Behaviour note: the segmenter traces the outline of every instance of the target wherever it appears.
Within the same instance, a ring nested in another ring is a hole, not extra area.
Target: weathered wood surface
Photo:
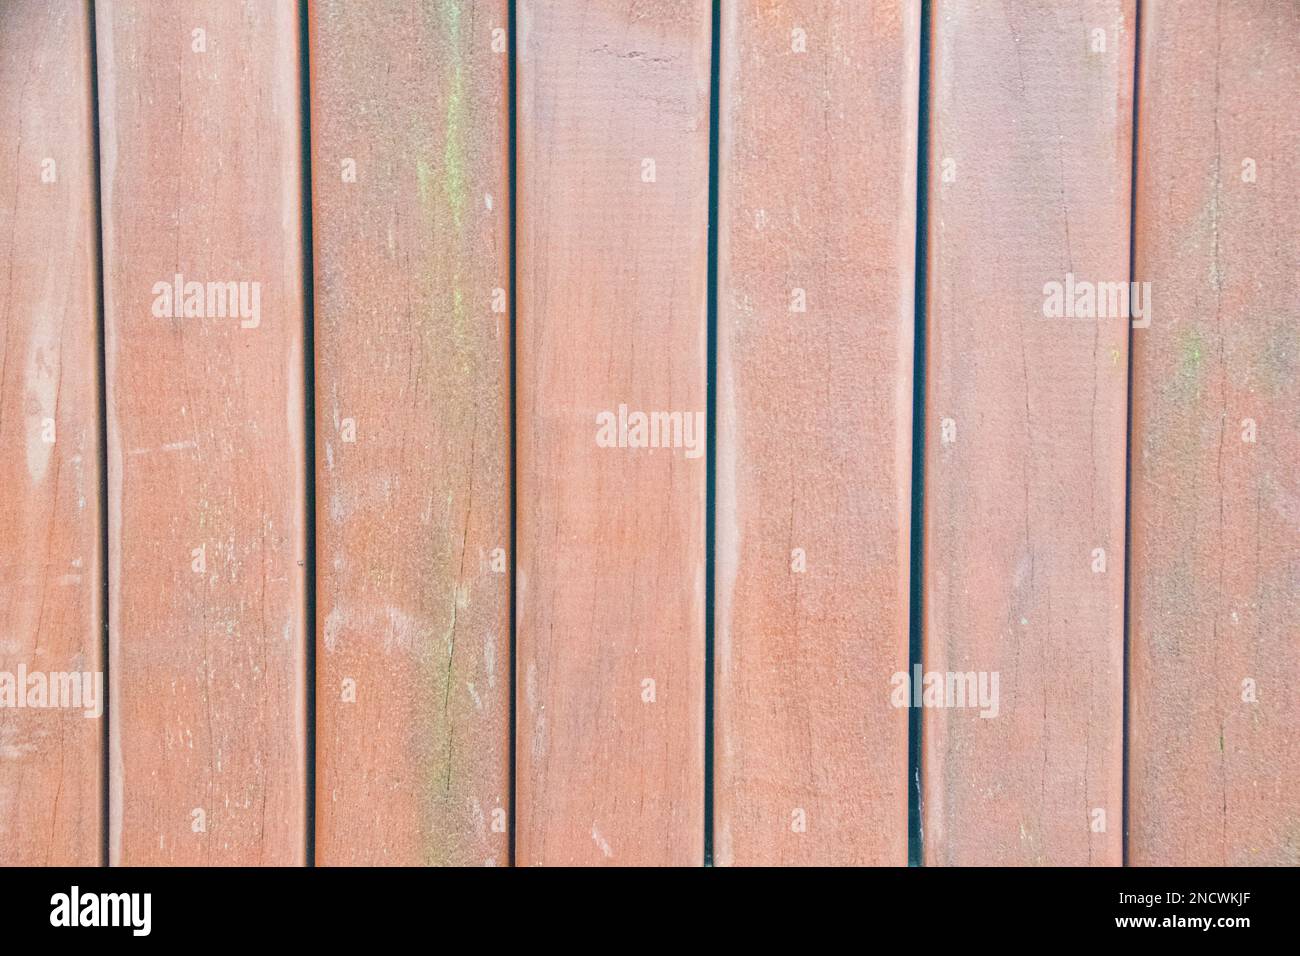
[[[1300,614],[1300,426],[1295,413],[1300,404],[1300,283],[1296,158],[1300,153],[1300,14],[1294,4],[1223,3],[1217,8],[1149,1],[1141,19],[1135,278],[1151,284],[1152,324],[1133,335],[1128,861],[1140,865],[1300,865],[1300,642],[1295,631]]]
[[[907,851],[908,711],[890,706],[891,676],[907,671],[917,119],[920,4],[795,4],[778,8],[731,2],[723,5],[720,92],[715,753],[715,861],[720,864],[905,864]]]
[[[371,5],[320,3],[309,6],[313,199],[317,509],[317,862],[321,864],[507,864],[509,860],[510,589],[509,229],[507,4],[491,0],[467,4]]]
[[[100,413],[98,361],[98,295],[95,172],[93,160],[92,71],[89,5],[79,0],[17,0],[0,5],[0,426],[0,642],[0,865],[96,865],[102,862],[103,710]],[[93,705],[51,709],[16,705],[72,703],[72,696],[39,691],[50,673],[92,675],[78,687],[91,690]],[[19,676],[40,677],[31,685]]]
[[[294,4],[199,2],[164,4],[119,1],[97,3],[107,398],[111,724],[109,837],[114,864],[297,864],[306,856],[305,468],[299,25]],[[220,301],[206,294],[207,283],[244,283],[237,314],[218,317]],[[163,301],[176,276],[205,285],[201,310],[190,296]]]
[[[657,3],[651,16],[622,4],[525,1],[518,5],[517,628],[517,863],[698,864],[703,856],[705,512],[706,290],[711,9],[703,0]],[[598,415],[619,416],[620,404],[631,413],[681,413],[680,447],[616,447],[599,445]]]
[[[986,673],[985,699],[992,702],[992,674],[998,674],[998,707],[925,708],[922,763],[925,862],[932,864],[1118,864],[1121,857],[1126,394],[1128,323],[1122,318],[1050,318],[1044,315],[1046,283],[1128,281],[1134,4],[1129,0],[1098,0],[1047,10],[1033,4],[982,5],[948,0],[932,5],[928,210],[923,653],[925,672]]]
[[[271,3],[258,0],[0,0],[0,843],[2,864],[232,864],[701,864],[711,779],[714,862],[721,864],[903,864],[907,853],[907,706],[922,698],[921,839],[927,864],[1298,864],[1300,530],[1297,403],[1300,16],[1292,3],[1130,1],[844,3],[567,0]],[[710,87],[719,84],[713,703],[706,712]],[[18,675],[108,672],[107,714],[11,705]],[[925,367],[913,370],[915,229],[925,234]],[[906,684],[910,578],[916,574],[927,687]],[[516,169],[510,170],[510,16],[516,16]],[[923,464],[911,462],[914,389],[924,389]],[[968,674],[976,695],[959,708],[942,698]],[[917,222],[918,131],[928,138]],[[923,553],[909,554],[917,507]]]

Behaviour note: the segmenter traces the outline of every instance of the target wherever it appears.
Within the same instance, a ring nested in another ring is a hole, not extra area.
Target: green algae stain
[[[444,0],[443,11],[452,63],[452,70],[447,98],[446,129],[444,151],[444,192],[455,227],[459,230],[467,200],[467,156],[465,142],[465,131],[468,110],[461,50],[460,21],[461,13],[458,3],[453,0]]]
[[[1185,399],[1199,392],[1204,352],[1204,343],[1198,330],[1192,327],[1184,336],[1180,348],[1177,382],[1181,394]]]
[[[426,208],[431,200],[435,186],[435,178],[434,171],[424,159],[418,159],[417,164],[418,189],[421,203]]]
[[[489,291],[478,288],[473,206],[469,200],[474,181],[471,152],[475,134],[469,28],[459,0],[431,0],[425,5],[423,26],[437,52],[431,64],[445,109],[414,115],[409,132],[417,154],[416,165],[419,205],[429,254],[419,275],[423,319],[415,322],[422,358],[435,373],[426,379],[430,400],[440,407],[462,410],[466,424],[473,422],[473,383],[478,381],[483,318],[479,311]],[[420,676],[429,697],[414,730],[421,756],[419,794],[425,834],[421,854],[428,865],[468,865],[500,852],[499,842],[490,828],[495,802],[476,792],[475,767],[480,759],[473,742],[477,716],[470,688],[477,666],[472,641],[477,626],[471,591],[475,581],[472,558],[462,563],[464,504],[448,489],[441,515],[434,506],[430,530],[442,528],[447,537],[431,534],[425,541],[428,580],[438,583],[420,598],[430,626],[421,636]]]
[[[463,328],[467,316],[462,292],[457,281],[453,292],[453,317],[457,330]]]
[[[442,11],[450,62],[450,74],[448,81],[443,158],[443,193],[459,243],[463,249],[464,237],[461,233],[465,211],[468,203],[468,155],[465,137],[469,121],[461,27],[461,10],[458,0],[443,0]],[[452,319],[451,338],[461,373],[471,375],[474,347],[469,310],[461,283],[461,257],[457,256],[451,277]]]
[[[473,332],[471,325],[472,320],[461,289],[459,275],[454,275],[452,294],[452,341],[457,358],[460,372],[471,379],[476,373],[473,361],[476,355]]]

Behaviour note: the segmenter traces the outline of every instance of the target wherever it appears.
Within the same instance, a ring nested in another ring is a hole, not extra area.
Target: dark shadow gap
[[[508,255],[509,284],[509,395],[510,423],[508,479],[509,483],[509,538],[510,572],[509,617],[510,671],[508,783],[510,804],[508,842],[508,861],[510,866],[516,865],[516,816],[517,672],[518,668],[516,615],[517,535],[516,452],[517,441],[516,358],[517,327],[516,232],[517,210],[516,156],[517,144],[517,13],[515,0],[509,0],[507,12],[508,54],[507,79],[508,127],[507,131],[509,218]]]
[[[104,677],[100,772],[101,776],[101,866],[109,866],[111,857],[110,836],[110,759],[112,714],[109,672],[110,637],[109,630],[108,506],[107,419],[107,399],[103,233],[99,123],[99,101],[95,2],[91,0],[88,6],[91,130],[95,243],[95,282],[99,291],[96,306],[97,392],[98,461],[99,475],[98,501],[100,522],[98,547],[101,579],[100,624],[101,667]]]
[[[305,684],[305,817],[305,865],[315,867],[316,727],[316,523],[314,337],[314,274],[312,212],[312,185],[308,14],[306,0],[301,0],[299,7],[301,147],[301,203],[303,287],[304,442],[305,454],[305,547],[304,551],[305,603],[304,614],[306,679]]]
[[[706,313],[707,331],[705,565],[705,646],[704,802],[703,863],[712,867],[714,838],[713,814],[714,708],[714,640],[717,446],[716,439],[717,405],[717,318],[719,134],[720,48],[720,2],[714,0],[711,13],[711,71],[710,81]]]
[[[1130,724],[1129,683],[1131,649],[1130,634],[1130,600],[1132,525],[1131,521],[1133,360],[1134,332],[1130,321],[1128,331],[1127,393],[1126,399],[1125,516],[1122,653],[1123,666],[1121,707],[1122,711],[1121,832],[1121,865],[1129,866],[1129,728]],[[1136,281],[1136,221],[1138,178],[1138,150],[1142,4],[1140,0],[1136,5],[1134,26],[1130,193],[1129,254],[1129,281]]]
[[[926,352],[927,210],[928,191],[929,115],[930,2],[923,2],[920,10],[917,163],[917,192],[914,265],[914,324],[910,548],[909,628],[909,674],[913,676],[922,665],[923,553]],[[908,713],[908,866],[923,866],[923,823],[921,813],[921,777],[922,709],[909,706]]]

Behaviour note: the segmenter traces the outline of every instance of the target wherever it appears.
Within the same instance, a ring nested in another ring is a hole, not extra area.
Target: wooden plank
[[[295,864],[305,862],[305,486],[301,141],[298,20],[294,4],[117,1],[97,3],[108,418],[111,731],[110,756],[110,857],[114,864]],[[201,295],[168,293],[176,281],[201,283]],[[225,309],[216,292],[234,293]]]
[[[925,672],[941,674],[946,704],[947,673],[983,675],[985,706],[923,708],[923,818],[925,859],[928,864],[1117,864],[1121,861],[1123,631],[1126,403],[1128,321],[1121,317],[1050,317],[1049,282],[1062,302],[1069,275],[1082,284],[1128,282],[1134,3],[1129,0],[1093,0],[1046,11],[1032,4],[980,5],[944,0],[933,7],[928,206],[923,652]]]
[[[506,2],[490,0],[466,4],[368,5],[325,3],[309,7],[315,292],[318,622],[317,681],[317,862],[326,865],[509,863],[510,615],[510,491],[508,66]]]
[[[79,0],[17,0],[0,5],[0,212],[0,448],[0,620],[0,865],[96,865],[102,862],[103,686],[97,251],[89,6]],[[51,673],[79,675],[78,689],[92,691],[88,706],[50,708],[19,705],[72,703],[72,697],[39,692]]]
[[[1300,150],[1300,11],[1292,4],[1226,3],[1211,11],[1163,1],[1143,4],[1134,277],[1151,283],[1152,327],[1134,332],[1132,439],[1132,567],[1130,576],[1129,861],[1141,865],[1300,865],[1300,689],[1300,649],[1294,624],[1300,615],[1299,421],[1300,290],[1295,159]]]
[[[724,4],[721,49],[718,341],[718,460],[715,736],[715,863],[748,865],[906,864],[908,711],[889,706],[890,676],[907,672],[917,116],[920,4],[831,5],[805,2],[779,8]]]
[[[652,14],[602,0],[579,4],[526,0],[518,5],[517,581],[517,860],[525,864],[700,864],[703,850],[705,512],[706,296],[711,9],[701,0],[656,3]],[[633,413],[679,413],[682,432],[659,436],[659,447],[641,447]],[[629,431],[618,436],[620,405]]]

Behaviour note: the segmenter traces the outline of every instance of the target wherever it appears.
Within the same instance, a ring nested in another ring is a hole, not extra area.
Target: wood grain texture
[[[1048,318],[1044,313],[1048,282],[1128,282],[1134,4],[1125,0],[1096,0],[1048,9],[1029,3],[982,5],[946,0],[933,6],[928,205],[923,654],[926,672],[999,674],[998,709],[933,707],[923,711],[923,816],[925,859],[930,865],[1118,864],[1121,857],[1123,633],[1127,324],[1123,318]],[[1096,549],[1105,549],[1105,571],[1097,571]],[[1104,811],[1104,832],[1093,828]]]
[[[1300,614],[1300,420],[1300,377],[1300,285],[1296,158],[1300,151],[1300,13],[1293,4],[1222,3],[1214,8],[1165,2],[1144,3],[1141,24],[1135,278],[1151,282],[1152,327],[1134,332],[1130,573],[1129,862],[1141,865],[1300,865],[1300,645],[1295,628]]]
[[[755,5],[731,2],[723,6],[721,50],[718,338],[718,463],[715,736],[715,862],[725,865],[906,864],[908,711],[890,706],[891,675],[907,671],[917,118],[920,3]]]
[[[518,8],[517,597],[517,861],[522,864],[700,864],[703,853],[704,621],[706,456],[686,447],[685,422],[702,418],[706,405],[706,288],[711,10],[704,0],[677,0],[630,6],[604,0],[582,3],[523,0]],[[631,413],[682,412],[681,447],[603,447],[598,444],[598,414],[617,414],[621,404]]]
[[[79,0],[17,0],[0,5],[0,246],[0,388],[0,562],[0,681],[9,684],[0,696],[0,865],[96,865],[102,862],[103,655],[98,342],[98,282],[89,5]],[[18,708],[31,688],[19,674],[89,674],[95,707]]]
[[[509,860],[510,582],[509,234],[507,9],[504,0],[485,2],[364,5],[322,2],[309,7],[315,292],[318,624],[317,683],[317,862],[321,864],[507,864]]]
[[[164,4],[119,1],[97,3],[108,419],[111,707],[109,856],[115,864],[298,864],[305,860],[305,468],[299,25],[294,4],[199,2]],[[176,275],[205,286],[201,309],[161,300]],[[206,283],[245,283],[239,313],[225,318]]]

